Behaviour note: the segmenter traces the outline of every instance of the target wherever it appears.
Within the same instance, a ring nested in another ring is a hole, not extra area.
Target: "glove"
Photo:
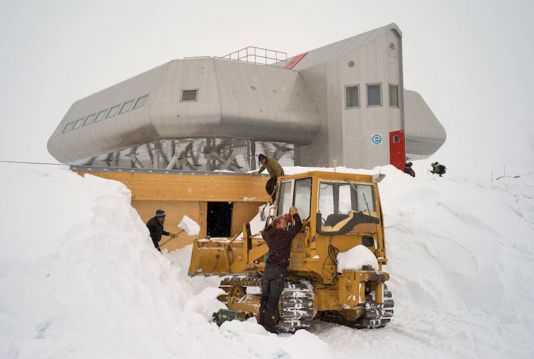
[[[171,239],[173,239],[177,237],[177,234],[173,233],[171,233],[170,236]]]

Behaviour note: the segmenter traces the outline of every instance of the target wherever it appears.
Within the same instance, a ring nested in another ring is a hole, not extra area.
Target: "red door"
[[[404,133],[402,130],[390,132],[389,136],[390,154],[390,163],[402,171],[404,171],[405,163],[405,144]]]

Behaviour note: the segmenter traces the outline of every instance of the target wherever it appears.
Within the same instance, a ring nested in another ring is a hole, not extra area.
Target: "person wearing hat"
[[[160,240],[162,235],[169,236],[173,239],[176,235],[168,232],[164,230],[165,215],[166,215],[165,211],[158,209],[154,217],[149,220],[146,224],[148,228],[154,245],[157,250],[161,252],[159,245]]]
[[[273,157],[268,157],[263,154],[259,154],[258,159],[261,166],[256,174],[261,174],[266,168],[271,178],[266,182],[265,188],[266,192],[270,195],[272,199],[271,202],[274,202],[276,196],[275,189],[278,177],[285,175],[283,169],[276,159],[272,158]]]

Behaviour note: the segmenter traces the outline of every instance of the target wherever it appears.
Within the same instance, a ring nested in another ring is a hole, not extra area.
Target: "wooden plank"
[[[207,236],[207,202],[233,202],[231,236],[241,231],[243,224],[251,220],[256,214],[260,205],[268,201],[269,197],[265,192],[264,187],[268,177],[251,175],[183,174],[141,173],[104,171],[79,171],[78,174],[83,175],[87,173],[105,178],[119,181],[126,185],[132,193],[132,206],[136,209],[144,223],[154,216],[157,209],[163,209],[167,212],[164,228],[169,232],[175,233],[179,231],[177,226],[185,214],[200,225],[200,235],[188,236],[186,232],[181,232],[176,238],[167,242],[162,248],[171,251],[191,243],[195,238]],[[167,241],[170,237],[163,236],[161,243]]]
[[[202,201],[255,202],[266,202],[270,199],[265,192],[264,187],[268,177],[251,175],[227,175],[182,174],[138,173],[124,172],[80,171],[80,175],[87,173],[105,178],[116,180],[125,184],[132,192],[132,198],[136,200],[155,200]]]

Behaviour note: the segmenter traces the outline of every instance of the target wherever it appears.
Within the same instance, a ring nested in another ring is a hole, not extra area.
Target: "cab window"
[[[311,208],[311,194],[312,178],[309,178],[285,181],[281,183],[279,205],[278,215],[283,215],[289,212],[290,208],[294,205],[297,209],[302,220],[309,219]]]
[[[292,187],[293,181],[285,181],[281,183],[280,193],[279,206],[279,215],[282,215],[289,212],[289,210],[292,205],[292,198],[293,200],[292,191]]]
[[[321,181],[319,187],[319,211],[324,219],[328,221],[329,215],[333,220],[341,215],[348,215],[352,211],[364,211],[375,212],[374,190],[372,185],[350,183],[346,182]]]
[[[371,212],[375,212],[375,206],[373,186],[369,185],[363,185],[360,184],[356,185],[357,191],[357,198],[358,202],[357,209],[359,211],[365,211],[369,210]]]
[[[311,200],[311,191],[312,181],[310,177],[305,179],[295,180],[295,196],[294,205],[298,210],[300,216],[302,220],[308,219],[310,214]]]

